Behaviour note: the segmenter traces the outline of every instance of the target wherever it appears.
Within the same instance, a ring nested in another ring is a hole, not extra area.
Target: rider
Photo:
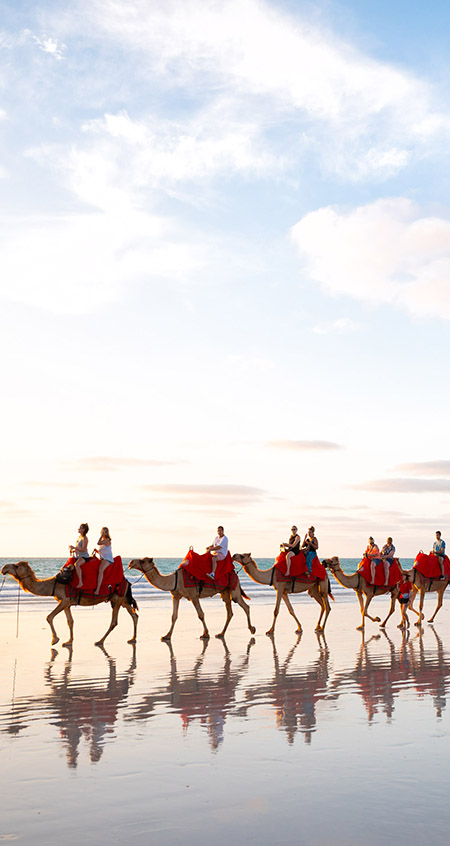
[[[372,585],[375,580],[375,572],[376,566],[380,560],[380,553],[379,548],[376,544],[373,537],[371,535],[368,540],[368,545],[365,551],[364,556],[370,560],[371,578]]]
[[[444,569],[444,564],[445,550],[446,546],[445,542],[441,537],[441,532],[436,530],[436,540],[433,544],[432,552],[438,559],[439,564],[441,572],[441,578],[445,578]]]
[[[290,569],[292,558],[296,556],[299,552],[300,548],[301,540],[299,536],[297,527],[294,524],[291,529],[291,535],[287,543],[283,543],[282,546],[287,553],[286,558],[286,575],[290,575]]]
[[[215,573],[218,561],[224,560],[227,556],[228,550],[228,540],[224,533],[224,529],[222,525],[217,528],[217,535],[214,540],[214,543],[207,547],[207,551],[211,552],[212,560],[212,568],[208,576],[214,580],[215,576]]]
[[[69,551],[76,560],[75,565],[75,570],[78,577],[78,587],[82,588],[82,574],[81,567],[84,562],[89,559],[88,546],[88,540],[87,535],[89,530],[89,526],[86,522],[79,525],[79,535],[75,546],[71,545],[69,547]]]
[[[392,537],[388,537],[386,543],[382,548],[380,557],[383,562],[384,566],[385,580],[385,586],[388,586],[389,578],[389,574],[390,568],[393,562],[395,553],[395,546],[393,546],[393,541]]]
[[[308,530],[308,531],[305,535],[301,548],[305,555],[307,569],[309,574],[311,574],[312,564],[317,552],[319,545],[318,539],[315,536],[315,529],[312,525]]]

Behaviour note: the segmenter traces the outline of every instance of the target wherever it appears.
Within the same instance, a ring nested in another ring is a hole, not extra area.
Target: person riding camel
[[[223,560],[227,557],[228,549],[228,540],[224,533],[224,529],[222,525],[217,528],[217,535],[215,538],[214,543],[207,547],[207,551],[211,553],[212,558],[211,571],[208,575],[211,579],[215,580],[215,572],[219,561]]]
[[[315,536],[315,530],[314,526],[311,526],[305,535],[301,549],[304,552],[308,573],[311,574],[312,564],[317,552],[319,545],[318,539]]]
[[[390,568],[394,560],[395,548],[392,537],[388,537],[386,543],[382,548],[381,552],[380,557],[383,562],[384,566],[385,581],[384,586],[388,586],[389,578]]]
[[[444,567],[445,550],[446,546],[445,541],[441,537],[441,532],[436,530],[436,539],[433,545],[432,553],[437,557],[439,564],[441,572],[441,578],[445,578]]]
[[[294,524],[291,529],[291,535],[288,542],[281,544],[282,548],[287,552],[286,559],[286,575],[289,576],[290,572],[290,568],[293,558],[299,553],[301,541],[301,538],[299,537],[297,528]]]
[[[371,582],[373,584],[375,580],[375,573],[376,567],[380,560],[380,553],[379,548],[375,542],[373,537],[371,535],[368,540],[368,544],[364,554],[364,556],[370,560]]]

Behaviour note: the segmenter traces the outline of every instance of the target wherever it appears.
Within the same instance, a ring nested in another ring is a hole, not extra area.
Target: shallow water
[[[59,843],[64,819],[64,843],[75,845],[83,834],[98,843],[213,843],[308,844],[408,843],[422,837],[433,846],[447,842],[450,811],[446,797],[449,753],[450,615],[444,606],[436,624],[404,635],[393,624],[386,634],[369,622],[365,638],[354,629],[360,619],[356,600],[333,606],[326,637],[314,635],[317,612],[313,602],[302,606],[303,637],[298,638],[287,612],[280,613],[274,640],[262,634],[271,622],[272,603],[254,605],[252,612],[258,636],[249,639],[244,617],[237,608],[226,640],[199,641],[199,623],[190,604],[183,605],[171,645],[157,639],[167,629],[170,609],[148,600],[142,604],[137,648],[124,642],[131,632],[127,615],[111,635],[106,653],[92,645],[92,640],[107,627],[108,608],[76,609],[75,649],[49,649],[49,634],[43,617],[24,612],[16,639],[16,613],[5,611],[1,620],[0,673],[0,740],[3,804],[0,837],[16,838],[25,843]],[[225,615],[220,599],[204,604],[211,631],[220,630]]]

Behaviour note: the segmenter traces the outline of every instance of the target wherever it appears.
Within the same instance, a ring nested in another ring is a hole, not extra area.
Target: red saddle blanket
[[[238,578],[237,574],[234,570],[220,576],[220,582],[216,576],[215,582],[208,577],[206,577],[199,579],[194,576],[184,567],[181,565],[179,569],[183,576],[185,587],[196,587],[218,589],[222,589],[229,588],[231,591],[235,588],[238,582]]]
[[[372,582],[371,567],[371,561],[368,557],[364,556],[358,567],[358,571],[368,583],[377,586],[385,586],[385,576],[384,565],[382,561],[375,565],[375,572],[373,581]],[[393,562],[389,570],[388,587],[391,587],[397,584],[401,578],[401,570],[398,558],[394,558]]]
[[[122,596],[126,592],[127,582],[124,576],[122,560],[120,556],[114,558],[113,563],[108,565],[104,571],[98,596],[103,597],[108,597],[111,593],[115,592]],[[97,557],[87,559],[81,566],[82,578],[82,585],[81,590],[84,595],[94,595],[97,585],[98,572],[100,561]],[[68,591],[67,596],[72,595],[73,591],[80,591],[77,574],[74,568],[71,582],[67,586]],[[74,565],[76,560],[75,558],[69,558],[64,567]]]
[[[426,578],[441,578],[441,571],[437,555],[420,552],[416,557],[415,561],[413,566]],[[450,578],[450,562],[448,556],[444,556],[444,573],[447,578]]]
[[[313,560],[311,570],[311,574],[309,574],[306,564],[306,559],[304,553],[300,551],[298,555],[294,556],[291,560],[291,564],[289,576],[286,575],[286,552],[281,552],[275,560],[275,566],[282,580],[288,581],[295,577],[301,577],[301,581],[314,581],[317,579],[323,580],[327,578],[325,567],[321,563],[317,555]]]
[[[228,582],[227,578],[229,573],[234,571],[234,564],[229,551],[225,559],[217,561],[214,583],[207,575],[212,571],[212,557],[210,551],[203,554],[196,553],[193,549],[190,549],[180,565],[180,567],[186,570],[190,575],[203,582],[209,582],[211,586],[214,584],[227,586]]]

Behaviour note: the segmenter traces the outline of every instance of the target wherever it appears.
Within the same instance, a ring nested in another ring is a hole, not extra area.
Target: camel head
[[[333,556],[332,558],[328,559],[324,559],[322,562],[323,566],[331,570],[331,572],[335,572],[337,570],[341,569],[341,567],[339,559],[337,556]]]
[[[251,553],[247,553],[241,554],[236,553],[232,555],[232,560],[236,561],[242,565],[245,569],[245,566],[251,563],[253,563],[252,555]]]
[[[147,557],[141,559],[134,559],[129,562],[128,569],[135,569],[140,571],[144,573],[149,571],[154,565],[153,558]]]
[[[34,575],[33,571],[27,561],[21,561],[15,564],[8,564],[4,565],[1,571],[2,575],[10,575],[18,581],[22,581],[27,578]]]

